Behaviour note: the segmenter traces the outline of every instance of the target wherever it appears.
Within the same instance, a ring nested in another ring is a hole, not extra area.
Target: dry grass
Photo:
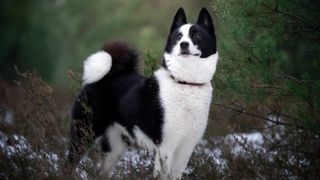
[[[2,172],[0,176],[4,179],[11,179],[24,177],[31,178],[41,178],[49,176],[58,176],[62,175],[61,167],[64,162],[65,149],[67,142],[67,136],[69,120],[68,112],[61,109],[55,102],[54,89],[41,80],[41,78],[33,76],[30,72],[22,73],[18,72],[21,78],[19,81],[14,81],[14,84],[1,83],[4,88],[5,95],[3,103],[0,105],[5,109],[11,109],[14,111],[15,121],[13,126],[2,126],[1,131],[8,136],[5,140],[6,147],[22,148],[21,151],[14,152],[12,156],[8,156],[7,152],[1,150],[1,155],[0,168]]]
[[[0,82],[1,109],[13,109],[15,116],[15,121],[13,125],[6,125],[1,121],[1,141],[4,145],[0,150],[0,179],[41,179],[45,178],[54,179],[103,179],[99,175],[99,166],[101,166],[101,156],[93,150],[79,165],[76,173],[66,175],[64,166],[66,151],[68,144],[69,125],[70,121],[68,109],[72,101],[71,93],[61,93],[48,85],[39,78],[28,73],[19,73],[21,79],[13,84]],[[320,144],[319,137],[315,137],[302,131],[295,131],[277,126],[262,130],[264,144],[252,144],[243,137],[238,136],[231,140],[224,136],[230,133],[246,131],[255,127],[260,127],[264,125],[242,116],[235,116],[231,112],[215,107],[213,113],[214,118],[210,123],[206,136],[206,140],[198,145],[189,163],[184,179],[313,179],[320,176],[319,170],[320,166]],[[114,175],[110,179],[153,179],[152,174],[153,163],[146,151],[141,150],[138,157],[134,160],[128,156],[133,154],[127,153],[114,169]],[[240,128],[244,125],[238,122],[250,123],[249,128]],[[236,148],[241,149],[241,153],[235,153]],[[13,147],[16,151],[8,151]],[[147,166],[145,162],[149,162]]]

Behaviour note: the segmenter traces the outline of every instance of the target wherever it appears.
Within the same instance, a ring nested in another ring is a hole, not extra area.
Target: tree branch
[[[265,120],[269,122],[271,122],[278,125],[291,126],[295,126],[292,124],[286,123],[278,121],[273,120],[269,118],[267,118],[263,116],[258,115],[253,113],[247,112],[243,108],[239,109],[233,108],[233,107],[222,104],[217,103],[213,103],[213,105],[219,106],[224,108],[229,109],[236,112],[250,116],[260,119]]]
[[[263,6],[271,10],[276,13],[284,15],[288,17],[296,19],[311,27],[316,31],[320,32],[320,28],[319,25],[318,25],[311,20],[307,19],[308,18],[303,17],[280,10],[279,11],[278,0],[275,7],[272,7],[266,4],[267,3],[262,3]]]

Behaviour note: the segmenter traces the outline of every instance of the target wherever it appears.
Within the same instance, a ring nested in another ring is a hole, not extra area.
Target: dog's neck
[[[197,83],[193,82],[181,81],[176,78],[172,75],[170,75],[170,76],[174,82],[175,82],[182,85],[198,86],[200,87],[201,86],[205,85],[205,83]]]
[[[162,63],[162,67],[166,70],[168,74],[168,78],[169,78],[175,82],[183,85],[196,86],[202,86],[211,82],[211,80],[215,72],[217,60],[218,60],[218,53],[217,53],[205,58],[197,57],[189,56],[191,57],[182,57],[174,55],[169,54],[165,52],[164,54],[164,58]]]

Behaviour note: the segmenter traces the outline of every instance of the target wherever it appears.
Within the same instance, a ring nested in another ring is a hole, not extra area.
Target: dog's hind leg
[[[106,130],[104,138],[101,142],[105,144],[103,146],[101,143],[102,150],[104,153],[104,160],[101,175],[108,176],[109,176],[111,171],[113,167],[119,159],[122,154],[124,153],[128,146],[127,142],[124,141],[123,136],[124,128],[118,124],[115,124],[111,126]]]

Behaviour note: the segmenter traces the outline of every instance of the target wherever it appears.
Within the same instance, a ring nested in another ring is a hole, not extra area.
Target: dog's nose
[[[185,41],[181,42],[180,45],[181,49],[185,50],[188,49],[189,45],[189,43]]]

